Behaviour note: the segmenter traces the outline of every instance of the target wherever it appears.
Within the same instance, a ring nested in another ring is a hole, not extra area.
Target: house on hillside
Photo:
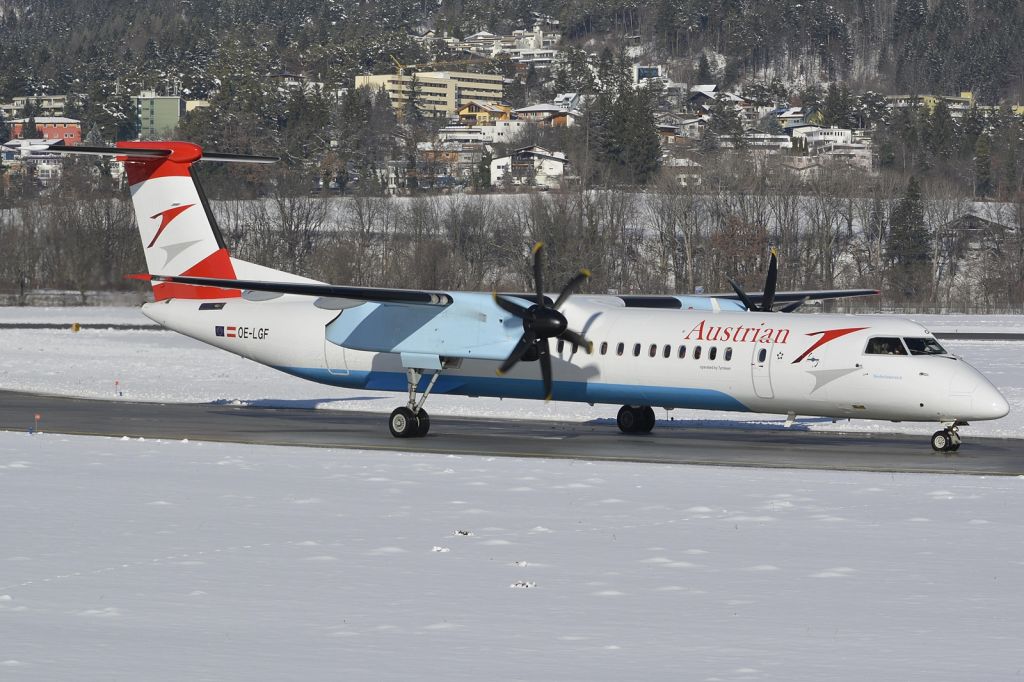
[[[580,113],[574,110],[569,110],[553,104],[538,104],[516,109],[514,113],[518,119],[532,122],[543,127],[568,127],[574,125]]]
[[[662,172],[670,176],[682,187],[694,187],[702,184],[703,176],[703,169],[702,165],[690,158],[670,158],[663,159],[662,166]]]
[[[777,119],[781,127],[786,130],[811,124],[820,126],[823,122],[823,116],[816,108],[796,107],[791,107],[782,112],[777,115]]]
[[[493,102],[485,102],[477,100],[472,100],[460,108],[457,113],[459,121],[467,125],[486,125],[496,121],[507,121],[511,119],[511,107],[507,105]]]
[[[21,118],[8,121],[12,138],[20,138],[25,127],[29,122],[34,120],[37,135],[49,142],[60,140],[69,145],[79,145],[82,139],[81,122],[76,119],[63,117],[40,116],[32,118]]]
[[[568,162],[565,153],[555,152],[536,145],[515,150],[510,155],[492,160],[490,167],[491,181],[492,186],[498,187],[506,185],[521,186],[533,186],[550,189],[558,187],[565,173],[565,167]]]
[[[537,123],[542,123],[548,120],[552,117],[565,111],[564,107],[555,104],[547,103],[542,103],[524,107],[514,110],[516,117],[521,120],[531,121]]]

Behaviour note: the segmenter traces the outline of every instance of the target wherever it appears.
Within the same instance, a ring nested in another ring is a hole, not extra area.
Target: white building
[[[517,137],[522,130],[529,126],[530,122],[523,120],[511,120],[507,121],[496,121],[490,125],[470,126],[451,126],[440,129],[437,135],[438,140],[442,142],[485,143],[491,144],[500,143],[510,143]]]
[[[550,151],[537,145],[516,150],[510,155],[492,160],[490,167],[491,181],[492,186],[501,186],[505,184],[520,186],[533,186],[557,189],[565,172],[565,167],[568,162],[564,153]]]
[[[852,130],[831,127],[827,128],[810,125],[812,126],[802,126],[791,129],[791,134],[794,140],[803,139],[806,150],[810,153],[816,153],[840,145],[852,145]]]

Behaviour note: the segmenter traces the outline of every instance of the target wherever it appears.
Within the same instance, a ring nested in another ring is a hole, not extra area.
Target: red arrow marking
[[[154,237],[147,248],[151,248],[170,222],[184,211],[195,205],[190,203],[189,205],[177,206],[151,216],[151,219],[162,217],[161,223]]]

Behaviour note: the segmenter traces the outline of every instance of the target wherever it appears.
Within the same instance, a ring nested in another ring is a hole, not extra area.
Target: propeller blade
[[[778,270],[778,260],[776,247],[771,248],[769,265],[765,283],[761,305],[761,311],[766,312],[771,312],[774,301],[776,290]]]
[[[544,242],[537,242],[533,248],[534,261],[533,265],[535,285],[537,296],[537,305],[544,306],[545,304],[543,293],[543,275],[542,271],[543,263],[543,256],[542,258]]]
[[[579,286],[591,276],[591,272],[587,269],[583,267],[577,274],[572,277],[563,289],[558,298],[554,304],[554,309],[559,309],[564,302],[572,295]]]
[[[564,339],[585,350],[589,353],[592,353],[594,344],[581,334],[570,329],[566,329],[561,333],[560,338]]]
[[[528,309],[517,302],[500,295],[493,293],[494,300],[497,305],[507,312],[522,319],[525,318]]]
[[[758,308],[738,283],[730,277],[726,277],[728,281],[737,295],[744,304],[748,311],[757,311]]]
[[[524,333],[517,343],[512,352],[499,368],[496,373],[500,376],[504,374],[520,361],[525,354],[536,339],[532,334]]]
[[[807,302],[808,298],[806,297],[803,298],[788,304],[780,308],[779,312],[788,313],[793,312]]]
[[[548,339],[544,338],[538,344],[538,358],[540,362],[545,396],[545,401],[550,401],[552,397],[552,371]]]

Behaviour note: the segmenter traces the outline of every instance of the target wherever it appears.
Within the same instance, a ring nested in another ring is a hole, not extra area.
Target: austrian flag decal
[[[265,327],[233,326],[215,326],[215,337],[262,341],[269,337],[269,328]]]

